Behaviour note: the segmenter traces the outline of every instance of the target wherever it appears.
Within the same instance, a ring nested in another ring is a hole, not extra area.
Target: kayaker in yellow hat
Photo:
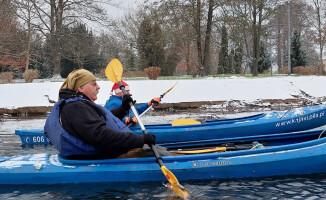
[[[84,69],[79,69],[70,73],[60,89],[59,94],[59,100],[52,109],[51,113],[47,119],[44,129],[46,134],[52,143],[60,153],[64,157],[68,159],[92,159],[115,158],[123,156],[129,151],[136,148],[141,148],[146,144],[150,145],[155,143],[155,136],[149,134],[141,135],[134,134],[130,130],[121,120],[128,112],[130,108],[129,102],[134,102],[130,95],[124,95],[120,106],[110,111],[103,107],[94,103],[100,88],[96,81],[96,77],[90,72]]]

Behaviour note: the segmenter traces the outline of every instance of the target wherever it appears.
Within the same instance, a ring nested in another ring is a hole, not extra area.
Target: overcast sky
[[[114,6],[108,6],[107,10],[109,17],[111,17],[115,19],[118,19],[122,17],[125,13],[134,11],[137,7],[137,5],[143,2],[143,0],[111,0],[112,4],[116,5]]]
[[[107,11],[107,15],[109,20],[118,20],[122,18],[126,13],[131,12],[135,12],[137,8],[137,5],[142,3],[145,0],[112,0],[107,4],[103,5],[106,11]],[[87,23],[90,28],[92,29],[93,33],[98,34],[100,34],[107,31],[107,28],[103,27],[97,23],[89,21]]]

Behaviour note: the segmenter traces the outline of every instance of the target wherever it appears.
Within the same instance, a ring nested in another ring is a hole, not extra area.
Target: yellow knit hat
[[[73,90],[77,90],[77,88],[82,86],[92,81],[96,80],[96,78],[90,71],[83,69],[79,69],[72,71],[68,76],[63,84],[59,90],[68,88]]]

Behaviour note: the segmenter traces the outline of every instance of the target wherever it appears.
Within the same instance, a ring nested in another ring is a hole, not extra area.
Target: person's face
[[[88,83],[78,88],[77,90],[87,96],[90,100],[94,102],[96,99],[97,101],[97,95],[99,91],[100,88],[96,81],[96,80],[93,81]]]
[[[124,95],[122,91],[117,93],[116,92],[116,96],[123,96]],[[129,94],[130,94],[130,90],[126,90],[126,93]]]

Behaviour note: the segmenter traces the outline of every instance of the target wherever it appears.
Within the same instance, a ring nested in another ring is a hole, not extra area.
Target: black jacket
[[[110,158],[114,158],[135,148],[141,148],[144,144],[144,136],[131,133],[124,133],[116,131],[112,129],[106,128],[106,122],[105,113],[101,109],[86,101],[76,101],[65,104],[61,108],[61,114],[60,112],[62,126],[67,132],[88,143],[99,148],[103,151],[100,155],[92,156],[85,156],[81,155],[72,157],[71,159],[91,159]],[[87,96],[73,90],[67,89],[62,89],[59,94],[59,99],[67,99],[79,96],[88,100]],[[113,115],[121,119],[124,117],[127,112],[121,106],[111,111]]]

